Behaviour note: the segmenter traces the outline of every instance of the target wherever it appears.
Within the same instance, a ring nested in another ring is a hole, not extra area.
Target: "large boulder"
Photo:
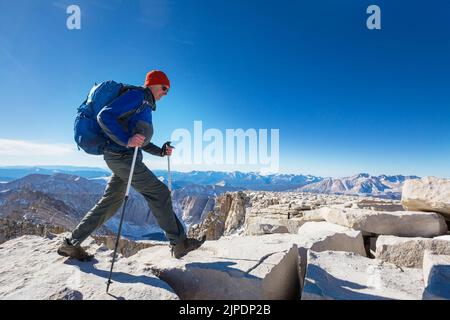
[[[305,221],[317,222],[324,221],[325,221],[324,217],[322,216],[321,209],[315,209],[313,210],[305,211],[304,210],[302,219]]]
[[[431,212],[403,211],[392,212],[384,211],[375,211],[364,209],[343,208],[331,207],[324,207],[319,210],[326,221],[371,234],[386,235],[391,235],[407,237],[432,237],[447,234],[447,225],[441,215]]]
[[[417,211],[428,211],[437,212],[443,215],[448,220],[450,220],[450,179],[446,179],[433,177],[426,177],[421,179],[407,180],[404,184],[402,190],[402,198],[401,200],[402,204],[406,210]]]
[[[334,251],[345,251],[357,253],[365,256],[365,251],[363,243],[362,232],[339,225],[327,222],[308,222],[301,226],[298,231],[298,234],[301,240],[298,244],[303,247],[307,247],[315,251],[333,250]]]
[[[405,268],[401,269],[392,264],[386,263],[376,260],[367,258],[354,253],[329,251],[319,252],[309,251],[308,256],[308,264],[306,272],[305,282],[302,294],[302,300],[366,300],[407,299],[415,300],[421,298],[423,290],[423,282],[421,270],[409,268]]]
[[[224,235],[229,235],[236,231],[243,223],[245,219],[246,213],[246,203],[248,202],[248,198],[244,192],[237,192],[234,196],[227,218],[224,224]]]
[[[450,235],[442,235],[444,236],[439,236],[432,239],[439,240],[445,240],[450,241]]]
[[[289,233],[286,223],[287,219],[279,219],[263,218],[255,216],[247,218],[244,225],[244,235],[259,235],[279,233]]]
[[[300,218],[294,218],[290,219],[282,218],[277,219],[275,218],[267,218],[255,216],[251,216],[246,219],[244,226],[244,235],[260,235],[278,233],[297,233],[299,228],[306,222]]]
[[[379,236],[376,241],[376,245],[375,258],[379,259],[386,262],[389,262],[401,267],[422,268],[423,263],[424,250],[432,250],[432,253],[450,255],[450,239],[448,240],[436,238],[419,238],[421,237],[410,238],[391,236]]]
[[[424,254],[423,263],[423,276],[424,280],[425,288],[423,295],[423,299],[443,299],[450,300],[450,255],[438,255],[434,254],[427,249]]]
[[[301,270],[301,281],[302,287],[307,263],[307,256],[308,250],[312,250],[318,252],[330,250],[333,251],[339,251],[352,252],[366,257],[366,253],[362,233],[359,231],[354,230],[338,225],[326,222],[307,222],[298,230],[299,239],[297,243],[299,247]]]
[[[51,239],[29,235],[14,239],[3,243],[0,247],[0,299],[39,300],[55,299],[68,300],[77,300],[86,299],[93,300],[102,299],[163,300],[179,300],[177,296],[169,285],[144,269],[143,265],[131,258],[125,259],[119,256],[114,266],[113,281],[109,290],[110,295],[106,294],[106,280],[109,274],[112,252],[104,246],[95,245],[94,240],[90,238],[86,243],[90,245],[90,251],[95,251],[95,259],[90,262],[80,262],[60,256],[56,253],[57,247],[61,243],[63,235]]]
[[[297,299],[300,293],[298,251],[295,243],[296,235],[289,234],[265,235],[264,236],[224,237],[216,241],[207,241],[197,250],[191,252],[179,260],[171,257],[168,251],[163,248],[154,247],[140,251],[133,257],[141,261],[147,261],[147,268],[169,284],[182,299],[192,300],[217,299],[232,300],[249,299],[253,300],[266,299]]]
[[[400,201],[396,200],[384,199],[362,198],[361,200],[357,201],[353,207],[353,208],[368,209],[376,211],[402,211],[404,210],[402,206]]]
[[[218,197],[213,210],[209,212],[202,221],[200,224],[192,225],[188,232],[189,236],[196,238],[203,236],[206,236],[207,240],[216,240],[225,235],[229,235],[234,233],[241,227],[244,222],[246,214],[248,198],[244,192],[241,191],[234,193],[227,192]]]

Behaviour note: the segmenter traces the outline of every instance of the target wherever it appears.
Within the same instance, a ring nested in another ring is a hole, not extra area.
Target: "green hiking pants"
[[[72,233],[70,240],[73,245],[79,245],[92,233],[116,213],[118,209],[122,206],[133,159],[133,155],[122,154],[104,153],[104,159],[113,173],[108,183],[103,196],[99,201],[84,217]],[[186,238],[185,230],[173,210],[172,205],[170,192],[165,184],[160,181],[145,165],[142,161],[143,156],[140,150],[137,156],[132,182],[132,186],[143,195],[147,202],[160,227],[163,229],[167,238],[171,244],[176,244],[182,241]]]

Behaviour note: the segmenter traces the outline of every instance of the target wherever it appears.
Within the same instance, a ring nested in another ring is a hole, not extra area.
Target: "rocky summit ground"
[[[152,299],[169,300],[174,299],[191,300],[214,299],[258,299],[307,300],[312,299],[383,300],[450,299],[450,236],[448,219],[450,212],[450,180],[429,177],[405,182],[401,201],[361,197],[315,194],[299,192],[266,192],[246,191],[227,193],[219,197],[214,207],[189,233],[193,236],[206,235],[208,239],[202,247],[179,260],[171,257],[167,242],[122,240],[109,294],[105,292],[114,240],[109,236],[90,238],[83,244],[96,256],[92,262],[79,262],[56,255],[56,248],[66,234],[54,234],[51,229],[40,235],[21,235],[0,244],[0,299]]]

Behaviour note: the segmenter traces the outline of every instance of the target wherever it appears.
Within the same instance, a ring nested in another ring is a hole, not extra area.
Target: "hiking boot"
[[[171,250],[172,256],[176,258],[177,259],[179,259],[184,256],[191,251],[198,249],[205,241],[207,236],[203,236],[202,239],[198,240],[193,238],[187,238],[180,243],[179,243],[175,245],[171,245]]]
[[[80,246],[75,246],[71,244],[69,239],[68,238],[64,238],[63,242],[59,248],[58,247],[57,253],[62,256],[78,259],[80,261],[87,261],[91,260],[94,256],[90,254],[89,254]]]

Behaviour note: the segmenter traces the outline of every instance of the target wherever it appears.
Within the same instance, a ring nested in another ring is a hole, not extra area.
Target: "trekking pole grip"
[[[170,155],[167,155],[168,174],[168,187],[169,191],[172,191],[172,185],[171,187],[172,181],[170,165]],[[175,148],[171,146],[171,141],[169,141],[164,144],[164,148],[167,149],[167,147],[171,148]],[[166,151],[164,150],[163,150],[164,152]]]

